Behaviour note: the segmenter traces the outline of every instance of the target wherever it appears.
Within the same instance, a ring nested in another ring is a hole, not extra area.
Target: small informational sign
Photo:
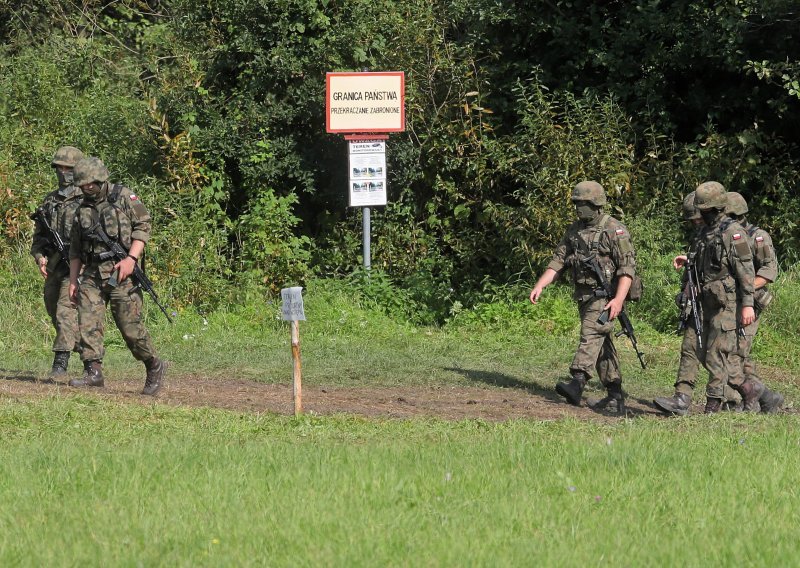
[[[302,294],[302,287],[281,288],[282,308],[282,319],[288,321],[306,321],[305,317]]]
[[[364,72],[360,73],[326,73],[326,130],[330,133],[378,133],[399,132],[405,130],[404,89],[404,72]]]
[[[349,206],[357,207],[383,206],[387,204],[386,144],[382,141],[349,141]]]

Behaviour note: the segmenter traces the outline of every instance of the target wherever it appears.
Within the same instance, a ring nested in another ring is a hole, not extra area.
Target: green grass
[[[53,398],[36,402],[0,401],[0,564],[5,566],[198,565],[338,565],[625,565],[793,565],[796,561],[800,460],[797,416],[699,416],[681,420],[636,419],[609,426],[569,421],[553,422],[513,421],[508,423],[368,420],[346,416],[293,418],[114,404],[79,398]]]

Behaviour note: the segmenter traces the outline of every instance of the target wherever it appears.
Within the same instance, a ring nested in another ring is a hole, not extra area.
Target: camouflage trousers
[[[49,271],[45,281],[43,297],[46,310],[55,329],[56,334],[53,345],[53,351],[60,351],[67,352],[80,350],[80,333],[77,307],[73,305],[69,297],[69,275],[66,269],[59,268],[55,270]]]
[[[78,310],[80,325],[82,351],[81,358],[85,361],[103,360],[105,351],[104,342],[106,302],[110,305],[111,311],[116,324],[128,348],[137,360],[144,361],[157,356],[149,334],[142,321],[142,290],[135,290],[129,277],[114,287],[109,286],[106,279],[98,277],[85,277],[80,285]]]
[[[738,348],[737,352],[733,358],[737,365],[741,365],[743,377],[745,381],[761,382],[755,371],[755,364],[750,356],[754,340],[759,327],[759,318],[757,317],[753,323],[743,328],[743,335],[737,335],[738,344]]]
[[[607,301],[603,298],[591,298],[584,301],[578,301],[578,307],[581,320],[580,342],[570,367],[572,373],[579,371],[585,373],[588,377],[592,377],[592,369],[596,370],[601,383],[605,386],[614,383],[621,383],[621,377],[618,356],[613,341],[612,335],[616,322],[612,321],[602,324],[597,322]]]
[[[703,338],[703,348],[700,354],[700,360],[709,373],[709,381],[707,387],[707,397],[724,399],[724,388],[726,383],[735,388],[744,382],[744,375],[739,352],[739,338],[736,327],[736,307],[721,308],[715,311],[704,306]]]
[[[697,332],[692,321],[683,330],[683,338],[680,351],[680,359],[677,379],[675,385],[675,392],[686,394],[691,398],[697,383],[700,365],[700,359]],[[726,383],[723,388],[723,401],[734,404],[738,404],[741,400],[741,395],[733,389]]]

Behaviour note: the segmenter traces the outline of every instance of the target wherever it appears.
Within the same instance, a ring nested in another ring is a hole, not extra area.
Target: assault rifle
[[[687,327],[689,314],[693,317],[699,349],[702,349],[702,320],[701,307],[698,298],[699,289],[697,269],[694,262],[694,254],[690,254],[687,259],[684,265],[687,277],[687,282],[684,290],[682,294],[681,307],[681,317],[679,325],[679,331],[683,331]]]
[[[90,229],[89,233],[97,236],[109,250],[100,254],[100,259],[105,260],[112,259],[120,261],[128,257],[128,252],[118,243],[110,239],[100,226],[99,221]],[[174,323],[166,309],[160,302],[158,296],[153,287],[152,283],[139,266],[138,263],[134,262],[134,268],[131,277],[135,286],[148,293],[154,302],[160,309],[170,323]],[[109,285],[113,286],[117,285],[116,279],[117,275],[113,274],[109,281]]]
[[[61,260],[69,270],[70,265],[69,256],[69,252],[63,240],[59,234],[51,225],[48,220],[43,207],[39,207],[31,214],[30,218],[35,221],[38,221],[50,234],[50,242],[59,254]]]
[[[604,295],[599,297],[606,297],[610,299],[614,297],[613,290],[597,260],[596,253],[588,251],[588,247],[582,238],[578,235],[577,240],[584,256],[580,261],[595,274],[601,286],[600,292]],[[617,317],[621,325],[622,330],[615,334],[615,338],[623,335],[627,336],[631,342],[636,353],[642,368],[646,370],[646,365],[643,357],[643,353],[639,350],[633,327],[627,314],[623,307]],[[609,321],[609,310],[604,310],[596,322],[603,325]]]

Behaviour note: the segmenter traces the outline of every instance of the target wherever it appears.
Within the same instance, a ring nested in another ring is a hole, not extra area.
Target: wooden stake
[[[302,413],[302,376],[300,350],[299,323],[297,320],[291,320],[291,337],[293,364],[293,390],[295,414],[296,416]]]

